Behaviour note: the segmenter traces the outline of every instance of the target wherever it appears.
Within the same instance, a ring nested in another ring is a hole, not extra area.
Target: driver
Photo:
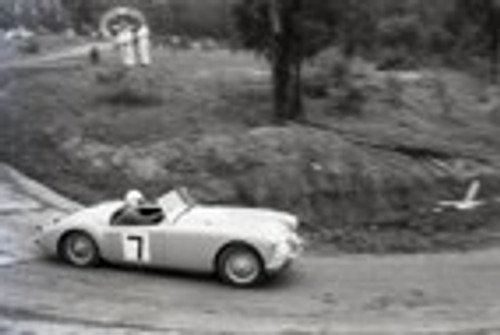
[[[144,196],[140,191],[136,190],[131,190],[126,193],[125,198],[125,204],[126,206],[137,210],[140,206],[145,204],[146,200]]]
[[[112,225],[119,225],[132,226],[139,225],[146,225],[156,223],[163,219],[163,214],[160,208],[148,202],[142,193],[137,190],[131,190],[126,193],[124,200],[124,205],[112,218]]]

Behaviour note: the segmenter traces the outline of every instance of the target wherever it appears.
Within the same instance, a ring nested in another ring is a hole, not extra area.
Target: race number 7
[[[128,236],[127,239],[130,243],[135,242],[137,243],[136,250],[137,248],[137,259],[138,261],[142,261],[143,259],[143,247],[144,243],[143,238],[142,236]]]
[[[125,260],[131,262],[146,263],[150,261],[149,244],[149,238],[148,234],[141,234],[125,234],[123,237],[124,254]]]

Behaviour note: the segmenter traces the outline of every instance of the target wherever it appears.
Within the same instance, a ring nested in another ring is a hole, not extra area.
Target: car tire
[[[262,260],[256,251],[249,247],[244,245],[233,245],[235,246],[230,246],[223,250],[218,258],[217,267],[217,273],[221,280],[231,285],[238,287],[248,287],[253,286],[261,282],[265,276],[265,272]]]
[[[73,232],[63,237],[59,250],[62,258],[69,263],[78,267],[91,267],[97,265],[100,259],[97,245],[91,236],[83,232]]]

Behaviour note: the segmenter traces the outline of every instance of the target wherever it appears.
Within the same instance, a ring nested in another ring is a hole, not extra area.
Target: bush
[[[362,93],[359,89],[359,85],[355,84],[356,79],[352,72],[352,65],[351,60],[347,59],[335,48],[330,48],[316,57],[309,68],[305,71],[303,87],[304,92],[308,97],[318,99],[326,98],[330,97],[337,101],[341,108],[345,108],[350,111],[354,109],[359,110],[357,103],[362,101]],[[357,114],[355,113],[347,113],[350,114]]]
[[[101,72],[97,74],[96,81],[104,86],[104,94],[99,97],[98,100],[107,104],[132,107],[143,106],[154,106],[162,104],[162,97],[155,79],[151,74],[142,71],[134,72],[128,72],[119,69],[106,72]]]
[[[394,16],[386,18],[380,21],[378,25],[378,34],[380,41],[384,47],[394,48],[397,47],[404,47],[415,50],[420,45],[422,40],[421,31],[422,27],[418,17],[414,15],[409,15],[405,16]]]
[[[304,85],[304,92],[309,97],[317,99],[327,99],[330,107],[330,111],[340,116],[357,116],[361,115],[366,101],[364,82],[363,76],[356,76],[353,69],[354,65],[354,61],[346,58],[339,54],[337,50],[332,48],[319,56],[312,65],[312,69],[307,70]]]
[[[389,48],[391,49],[386,49],[379,55],[378,60],[377,69],[382,71],[395,70],[409,70],[414,69],[418,67],[418,63],[413,52],[406,50],[403,48]]]
[[[41,52],[41,46],[39,41],[35,38],[30,38],[25,40],[24,40],[19,44],[17,49],[20,53],[27,54],[37,54]]]
[[[352,81],[345,82],[341,88],[337,92],[335,99],[336,108],[340,116],[346,116],[344,117],[355,116],[362,116],[364,108],[366,102],[366,98],[363,87]]]

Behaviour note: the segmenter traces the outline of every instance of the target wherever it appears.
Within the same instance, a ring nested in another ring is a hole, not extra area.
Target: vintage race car
[[[88,267],[96,265],[101,260],[117,263],[200,272],[214,272],[225,282],[238,286],[247,286],[254,285],[270,275],[275,274],[288,267],[302,252],[303,242],[297,232],[299,221],[296,216],[286,213],[272,210],[214,206],[205,206],[197,203],[186,189],[177,189],[166,194],[153,203],[144,204],[139,209],[138,216],[119,219],[126,205],[125,201],[111,201],[87,208],[57,220],[49,224],[38,227],[37,244],[48,254],[60,257],[75,266]]]

